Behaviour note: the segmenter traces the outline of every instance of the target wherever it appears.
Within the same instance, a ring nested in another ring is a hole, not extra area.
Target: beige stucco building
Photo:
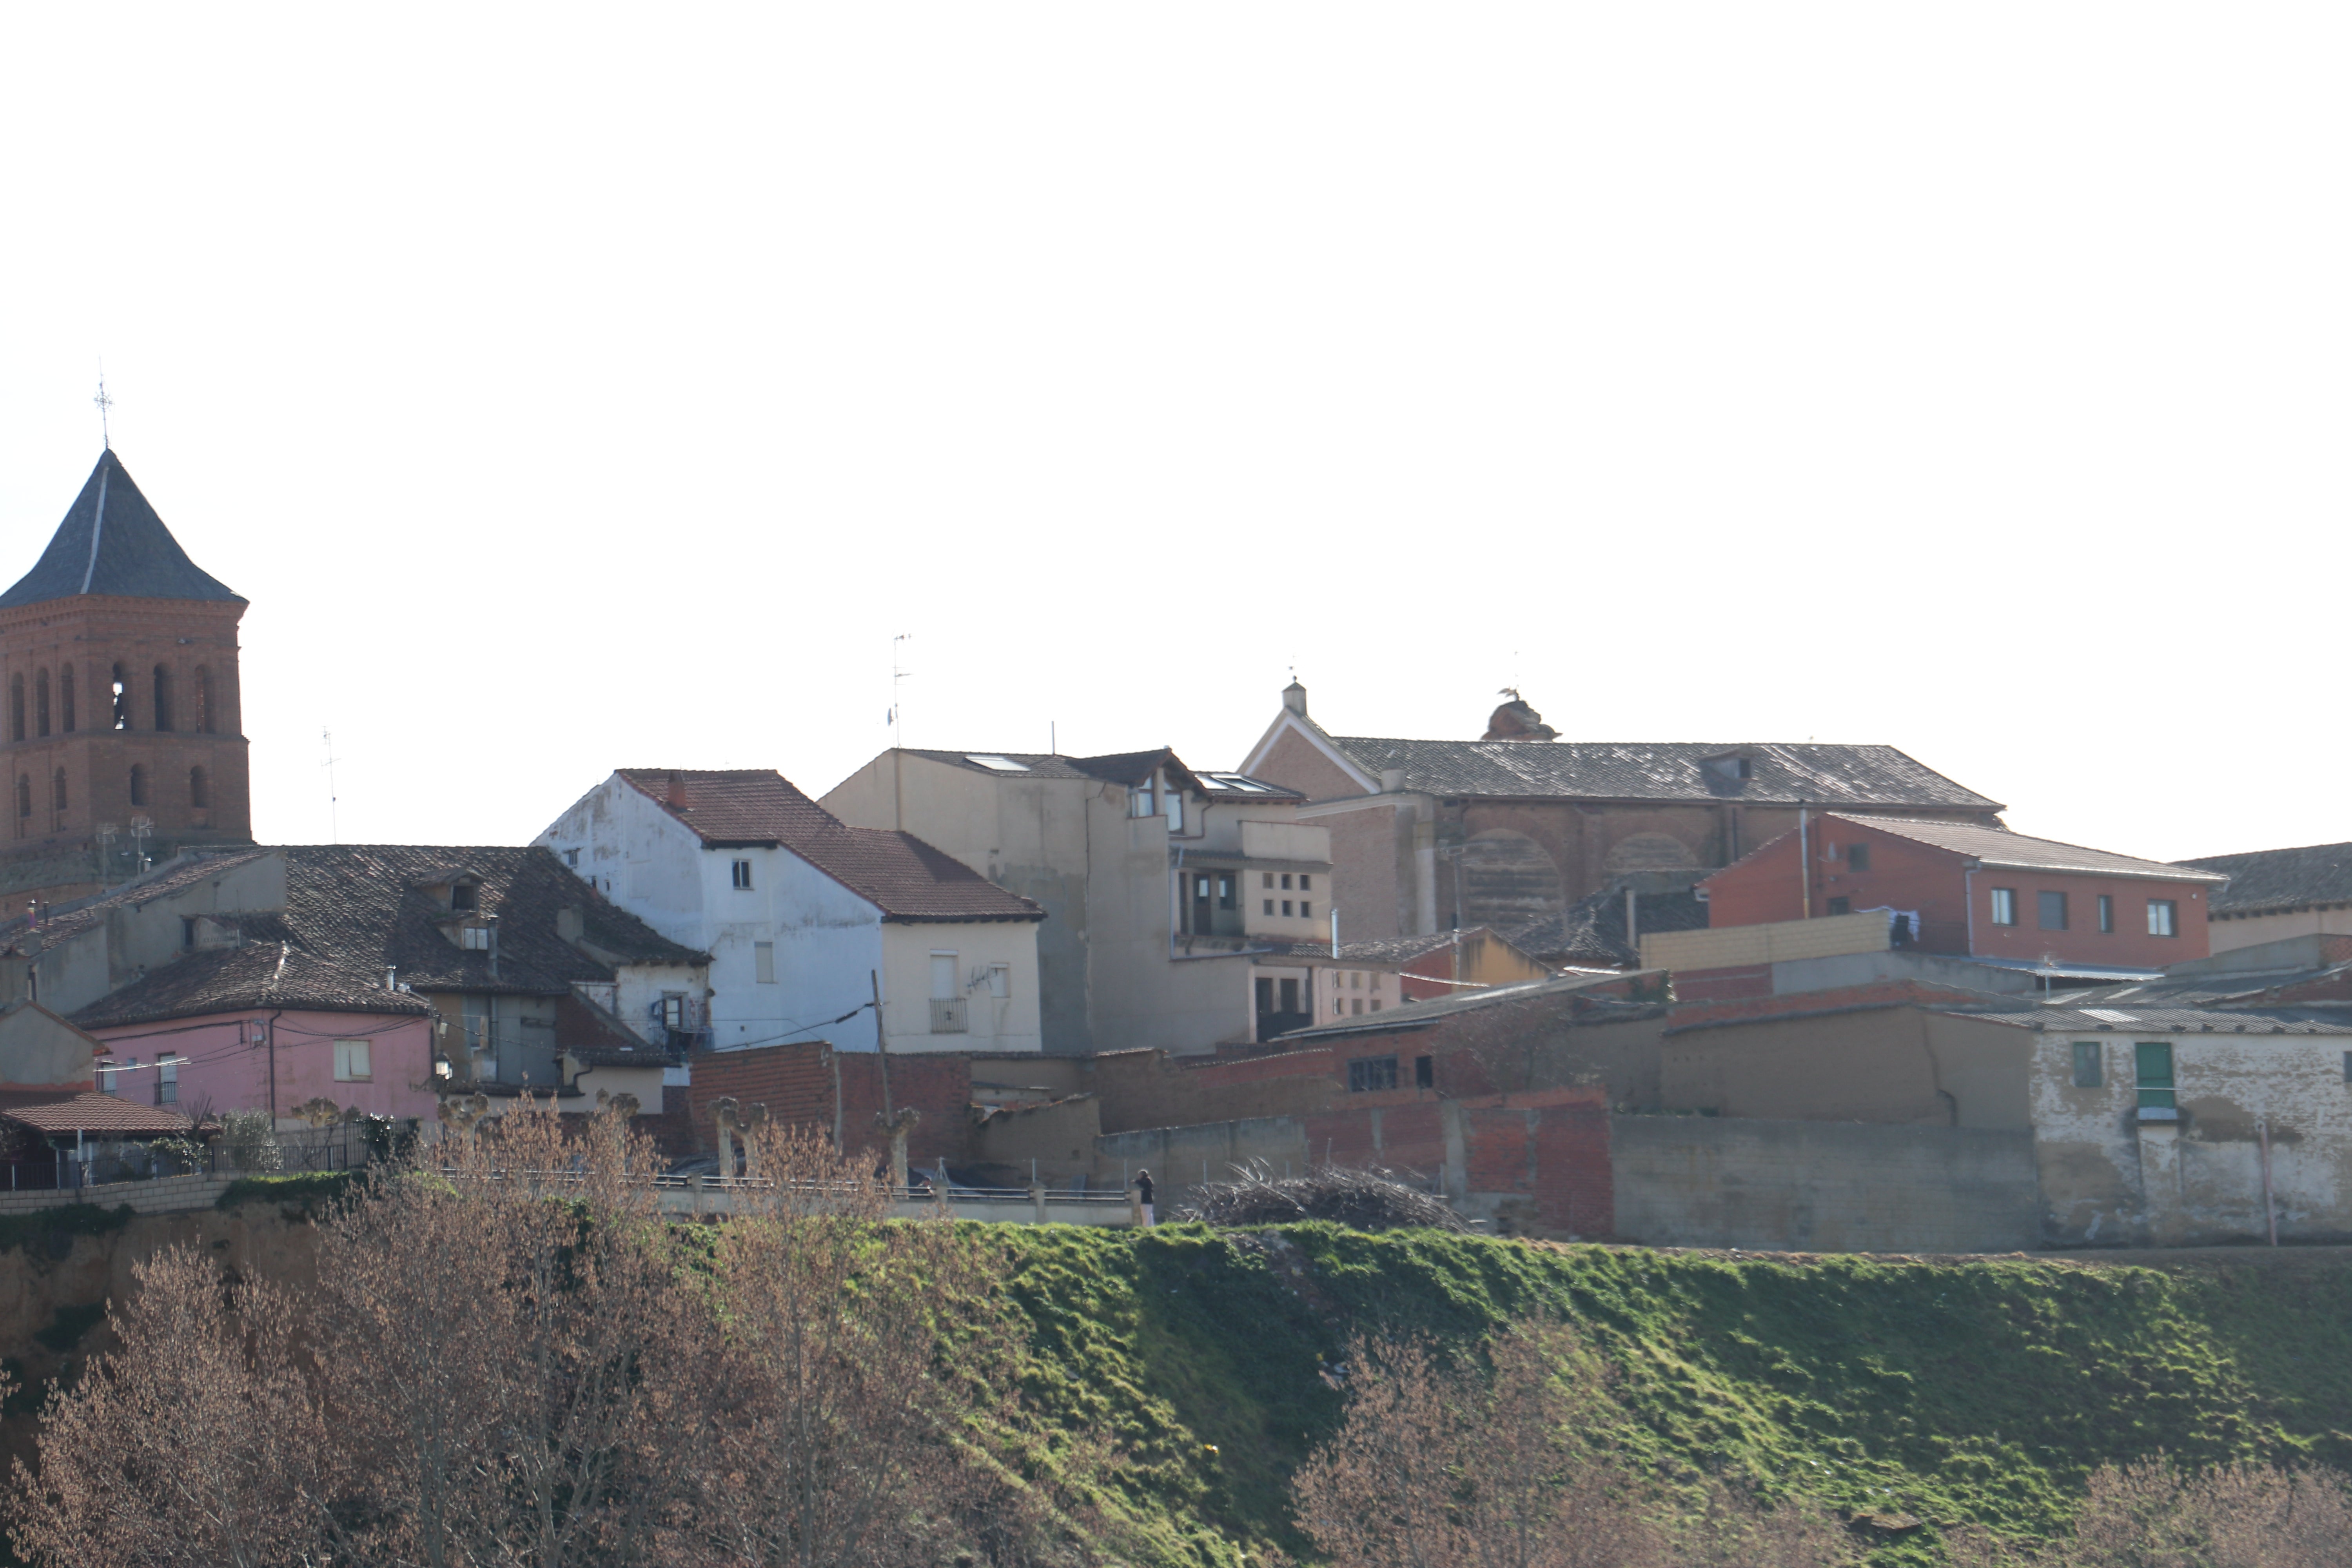
[[[1296,820],[1299,795],[1241,774],[1196,773],[1166,749],[1081,759],[1053,754],[893,750],[880,754],[823,797],[822,806],[847,824],[915,833],[1045,911],[1036,940],[1045,1049],[1064,1054],[1154,1047],[1184,1055],[1269,1037],[1311,1021],[1333,931],[1328,833]],[[1344,935],[1349,912],[1336,910]]]

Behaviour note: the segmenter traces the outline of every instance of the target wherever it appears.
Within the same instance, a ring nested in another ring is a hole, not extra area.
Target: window
[[[371,1063],[371,1043],[363,1039],[344,1039],[334,1042],[334,1078],[339,1082],[368,1081],[372,1079]]]
[[[1298,980],[1295,977],[1282,979],[1279,983],[1280,1003],[1280,1012],[1295,1015],[1300,1011]]]
[[[59,684],[61,731],[67,733],[74,732],[77,727],[75,672],[71,663],[61,667],[59,674]]]
[[[1829,899],[1827,911],[1830,916],[1845,915],[1851,913],[1851,898],[1840,896]]]
[[[131,727],[130,721],[131,700],[127,675],[122,666],[117,663],[112,667],[110,685],[112,703],[111,728],[118,731],[128,731]]]
[[[17,784],[17,813],[20,822],[29,819],[32,814],[32,795],[29,775],[20,774]]]
[[[1231,873],[1220,873],[1217,878],[1217,908],[1224,911],[1235,911],[1237,908],[1237,877]]]
[[[1275,994],[1274,982],[1269,978],[1257,978],[1255,983],[1256,1011],[1260,1014],[1269,1014],[1275,1011]]]
[[[461,931],[461,947],[467,951],[488,952],[490,945],[490,930],[485,926],[468,925]]]
[[[134,764],[131,770],[129,783],[130,803],[136,807],[148,805],[148,792],[147,771],[143,765]]]
[[[752,945],[755,984],[775,984],[774,942],[755,942]]]
[[[159,1105],[176,1104],[178,1098],[177,1068],[180,1064],[178,1058],[166,1057],[158,1060],[158,1079],[155,1091],[155,1103]]]
[[[1351,999],[1352,1005],[1352,1015],[1360,1016],[1364,1010],[1362,998],[1359,997]]]
[[[449,907],[454,911],[474,910],[478,906],[477,889],[474,883],[465,881],[452,883],[449,895]]]
[[[1294,900],[1281,900],[1281,913],[1285,918],[1293,916]]]
[[[196,733],[208,734],[215,732],[217,718],[214,696],[212,674],[208,667],[199,665],[194,671],[194,730]]]
[[[52,783],[53,810],[61,814],[67,809],[68,803],[68,777],[64,768],[54,770]]]
[[[1003,756],[992,754],[967,754],[965,760],[992,772],[1003,773],[1026,773],[1031,771],[1028,766]]]
[[[1151,781],[1148,780],[1130,787],[1130,816],[1139,819],[1150,817],[1157,815]]]
[[[1847,860],[1848,869],[1853,872],[1864,872],[1870,870],[1870,845],[1858,843],[1849,847],[1847,850]]]
[[[2169,900],[2148,900],[2147,904],[2147,929],[2149,934],[2161,937],[2173,937],[2178,935],[2177,901]]]
[[[1262,888],[1270,889],[1275,887],[1274,875],[1270,872],[1264,872],[1262,876]]]
[[[2097,899],[2097,930],[2103,933],[2112,933],[2115,930],[2114,900],[2109,895],[2099,895]]]
[[[1363,973],[1360,972],[1350,972],[1349,975],[1349,989],[1362,990],[1363,981]]]
[[[567,868],[578,868],[580,850],[574,847],[563,850]]]
[[[738,890],[749,890],[752,889],[752,865],[749,859],[736,859],[730,864],[731,888]]]
[[[152,671],[152,699],[154,728],[157,731],[168,732],[173,729],[171,673],[167,667],[158,664]]]
[[[194,766],[190,771],[190,798],[192,806],[198,809],[209,808],[208,774],[203,766]]]
[[[2142,1042],[2135,1044],[2136,1085],[2138,1105],[2143,1113],[2152,1110],[2177,1112],[2172,1049],[2170,1042]]]
[[[660,1004],[662,1024],[665,1029],[681,1031],[687,1026],[687,998],[683,993],[665,993]]]
[[[1264,913],[1267,916],[1272,916],[1275,912],[1276,900],[1270,898],[1263,900]]]
[[[1300,891],[1311,891],[1311,874],[1300,874],[1298,880],[1298,887]]]
[[[1376,1013],[1381,1010],[1383,1005],[1381,999],[1376,995],[1370,999],[1370,1011]]]
[[[2102,1048],[2099,1043],[2079,1041],[2073,1044],[2073,1079],[2074,1086],[2080,1088],[2098,1088],[2103,1083],[2102,1062]]]
[[[1375,1092],[1396,1089],[1398,1061],[1394,1056],[1381,1058],[1359,1058],[1349,1063],[1349,1092]]]
[[[1181,833],[1183,828],[1183,803],[1181,790],[1171,787],[1163,791],[1166,816],[1171,832]]]
[[[50,681],[48,670],[44,668],[37,673],[35,684],[35,727],[37,737],[47,737],[51,728]]]
[[[99,1092],[110,1095],[116,1093],[120,1071],[101,1068],[97,1075]],[[138,1058],[132,1057],[124,1064],[123,1068],[135,1068],[138,1064]]]
[[[1433,1056],[1424,1055],[1416,1057],[1414,1064],[1415,1087],[1424,1089],[1433,1089],[1434,1080],[1433,1068],[1434,1063]],[[1379,1005],[1375,1002],[1376,1011]]]
[[[2014,926],[2017,922],[2015,890],[2004,888],[1995,888],[1990,890],[1991,922],[1996,925]]]
[[[1299,913],[1302,918],[1311,918],[1313,914],[1313,905],[1311,900],[1301,900],[1299,908]]]
[[[1000,1000],[1010,999],[1010,964],[999,963],[988,965],[988,990],[992,998]]]
[[[1286,873],[1280,876],[1280,886],[1283,890],[1291,890],[1293,887],[1293,879],[1291,874]]]
[[[2043,890],[2037,893],[2039,929],[2048,931],[2063,931],[2068,929],[2068,901],[2066,893]]]
[[[10,737],[13,742],[24,742],[26,738],[25,679],[21,673],[11,677],[10,694]]]
[[[1339,1016],[1345,1014],[1345,1003],[1343,998],[1334,997],[1333,1002],[1333,1016]]]

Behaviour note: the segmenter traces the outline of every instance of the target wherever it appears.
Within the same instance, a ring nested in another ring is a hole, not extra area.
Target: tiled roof
[[[1229,772],[1211,773],[1190,769],[1168,747],[1156,750],[1087,757],[1015,752],[917,750],[910,753],[971,772],[1008,779],[1028,777],[1066,780],[1090,780],[1129,785],[1139,783],[1162,764],[1172,764],[1183,777],[1213,798],[1298,802],[1306,798],[1297,792],[1265,781]],[[1017,764],[1014,769],[988,765],[980,757]]]
[[[2221,855],[2182,861],[2182,866],[2230,876],[2230,886],[2211,895],[2209,911],[2219,916],[2288,910],[2327,903],[2352,902],[2352,844],[2341,843]]]
[[[251,848],[225,851],[189,850],[130,882],[102,893],[47,910],[39,926],[44,945],[51,945],[102,922],[110,910],[120,908],[135,909],[157,898],[178,891],[268,854],[270,849]],[[0,952],[21,952],[31,925],[26,916],[17,915],[0,923]]]
[[[1045,919],[1042,905],[1000,889],[966,865],[908,832],[847,826],[772,770],[734,771],[622,769],[619,774],[714,847],[774,845],[787,849],[880,909],[886,920],[902,921],[1035,921]],[[672,794],[683,795],[683,806],[671,804]]]
[[[91,1028],[260,1008],[299,1008],[323,1011],[424,1016],[434,1010],[423,997],[383,987],[383,970],[359,960],[323,955],[280,940],[188,952],[107,995],[73,1016],[77,1026]]]
[[[1629,966],[1639,963],[1637,951],[1627,940],[1624,893],[1609,888],[1575,901],[1564,912],[1512,928],[1507,934],[1512,944],[1537,959],[1558,965]],[[1636,891],[1637,935],[1708,929],[1708,909],[1689,889],[1656,892]]]
[[[1404,1032],[1422,1027],[1440,1019],[1494,1007],[1527,1003],[1544,1003],[1633,978],[1664,974],[1663,971],[1569,975],[1570,976],[1463,992],[1426,1001],[1408,1001],[1380,1013],[1288,1032],[1279,1037],[1285,1050],[1305,1049],[1328,1039],[1352,1035]],[[1591,1002],[1608,1002],[1610,998],[1587,998]]]
[[[47,1134],[72,1133],[77,1131],[165,1136],[187,1131],[193,1125],[188,1118],[166,1108],[141,1105],[116,1096],[89,1090],[67,1095],[37,1091],[0,1091],[0,1116]]]
[[[2032,870],[2061,870],[2213,884],[2223,879],[2221,874],[2134,858],[1969,824],[1873,816],[1840,818],[1974,858],[1988,867]]]
[[[1566,798],[1936,808],[1990,813],[2003,809],[2000,803],[1969,791],[1892,747],[1877,745],[1643,743],[1434,741],[1361,737],[1330,737],[1335,745],[1373,779],[1391,768],[1404,771],[1404,788],[1441,795],[1496,798]],[[1741,780],[1706,763],[1735,753],[1748,759],[1748,776]]]
[[[288,906],[282,910],[215,918],[215,924],[243,934],[244,946],[198,949],[155,969],[74,1016],[84,1028],[268,1005],[394,1014],[429,1012],[422,998],[383,988],[385,969],[415,990],[562,995],[576,982],[611,982],[614,962],[691,967],[708,963],[707,955],[668,941],[567,870],[551,851],[539,847],[314,846],[250,851],[284,858]],[[499,951],[495,976],[488,952],[464,950],[444,931],[449,914],[428,890],[457,867],[478,874],[478,913],[497,917]],[[583,928],[581,946],[563,939],[557,920],[566,908],[580,911]]]
[[[2193,1007],[2136,1007],[2126,1005],[2111,1007],[2047,1007],[1994,1012],[1942,1008],[2011,1026],[2057,1032],[2130,1035],[2136,1033],[2209,1033],[2261,1036],[2289,1035],[2352,1036],[2352,1022],[2322,1014],[2288,1009],[2221,1011]]]
[[[110,448],[103,453],[34,568],[0,596],[0,609],[85,595],[243,602],[236,594],[194,565]]]

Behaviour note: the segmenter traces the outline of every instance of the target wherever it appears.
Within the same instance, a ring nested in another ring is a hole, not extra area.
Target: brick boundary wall
[[[883,1106],[881,1058],[877,1053],[837,1051],[826,1042],[797,1042],[775,1046],[698,1053],[692,1058],[688,1109],[697,1146],[703,1152],[716,1151],[716,1139],[709,1107],[716,1100],[730,1096],[746,1104],[763,1103],[775,1121],[814,1129],[830,1138],[838,1128],[845,1150],[887,1158],[887,1142],[877,1121]],[[919,1113],[908,1150],[911,1163],[928,1167],[944,1156],[952,1165],[969,1162],[971,1148],[971,1061],[965,1055],[927,1053],[889,1058],[892,1106],[912,1106]]]
[[[1614,1235],[1614,1185],[1606,1095],[1596,1088],[1575,1088],[1449,1100],[1408,1091],[1347,1096],[1346,1102],[1304,1119],[1310,1161],[1362,1168],[1381,1167],[1438,1178],[1447,1170],[1449,1140],[1458,1131],[1461,1143],[1460,1195],[1468,1212],[1493,1218],[1497,1232],[1598,1239]]]

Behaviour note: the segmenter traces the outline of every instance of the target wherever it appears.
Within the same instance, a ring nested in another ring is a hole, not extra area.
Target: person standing
[[[1155,1225],[1154,1196],[1154,1182],[1147,1170],[1139,1170],[1134,1179],[1143,1225],[1148,1227]]]

